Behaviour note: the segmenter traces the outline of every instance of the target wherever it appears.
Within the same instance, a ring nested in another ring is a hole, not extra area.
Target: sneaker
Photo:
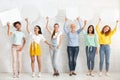
[[[110,76],[111,75],[107,72],[106,71],[106,76]]]
[[[100,78],[102,76],[102,72],[100,72],[99,74]]]
[[[13,78],[16,78],[16,76],[17,75],[13,74]]]
[[[17,78],[20,78],[20,74],[19,75],[18,73]]]
[[[85,75],[90,76],[90,72],[89,72]]]
[[[90,76],[94,77],[94,75],[95,74],[91,73]]]
[[[38,77],[42,76],[41,75],[40,71],[38,74]]]
[[[33,77],[35,77],[35,73],[33,71],[32,76]]]

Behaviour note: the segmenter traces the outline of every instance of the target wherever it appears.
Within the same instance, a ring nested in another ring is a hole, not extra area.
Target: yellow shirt
[[[100,30],[98,24],[96,27],[96,31],[98,35],[99,40],[99,44],[111,44],[111,38],[115,32],[116,32],[117,28],[114,28],[114,30],[110,32],[110,34],[106,36],[105,34],[102,34]]]

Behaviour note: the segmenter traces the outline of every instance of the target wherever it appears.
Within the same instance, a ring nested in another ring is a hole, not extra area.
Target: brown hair
[[[111,31],[111,27],[109,25],[105,25],[102,29],[101,33],[106,35],[107,37]],[[107,27],[109,27],[109,30],[108,31],[104,33],[104,29]]]
[[[55,34],[55,29],[52,34],[51,38],[53,38],[53,37]],[[55,22],[54,27],[57,25],[60,26],[58,25],[60,24],[56,23]]]

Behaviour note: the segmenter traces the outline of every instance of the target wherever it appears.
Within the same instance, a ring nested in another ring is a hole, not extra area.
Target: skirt
[[[37,42],[32,42],[30,46],[30,56],[41,56],[41,49],[40,44],[36,43]]]

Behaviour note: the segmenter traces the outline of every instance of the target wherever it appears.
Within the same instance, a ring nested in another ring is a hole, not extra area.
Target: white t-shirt
[[[42,34],[36,35],[30,32],[30,35],[32,40],[30,41],[35,42],[39,44],[41,40],[46,41],[46,40]]]

